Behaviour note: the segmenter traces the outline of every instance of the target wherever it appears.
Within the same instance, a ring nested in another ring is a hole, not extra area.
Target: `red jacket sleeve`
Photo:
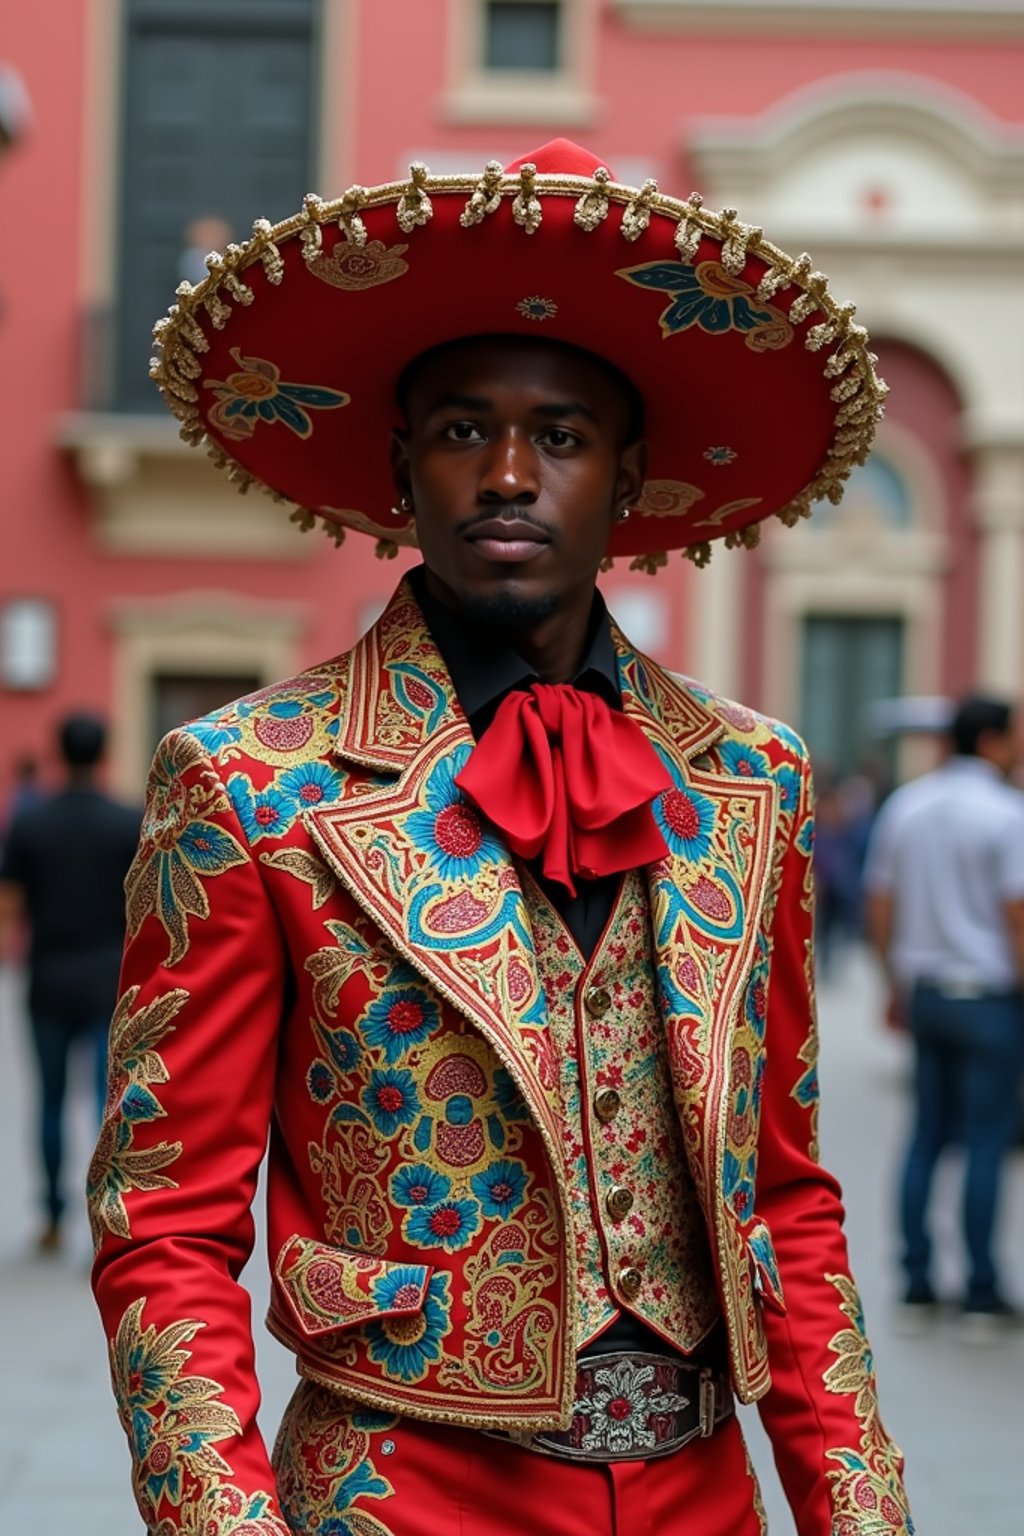
[[[770,937],[771,953],[757,1204],[770,1229],[778,1266],[780,1302],[765,1309],[772,1387],[759,1406],[800,1536],[911,1536],[913,1526],[902,1484],[902,1458],[879,1417],[873,1362],[857,1291],[849,1271],[839,1187],[818,1162],[816,1127],[818,1099],[813,957],[813,810],[810,771],[805,758],[801,766],[796,811],[780,869]]]
[[[183,729],[160,743],[150,778],[140,846],[126,882],[128,931],[120,999],[112,1022],[107,1110],[87,1183],[96,1254],[93,1282],[110,1346],[113,1386],[133,1457],[133,1490],[152,1536],[213,1529],[225,1535],[243,1526],[247,1536],[287,1536],[274,1500],[272,1471],[255,1421],[258,1404],[249,1299],[237,1279],[254,1242],[250,1208],[269,1127],[285,972],[282,942],[255,863],[217,771],[196,739]]]

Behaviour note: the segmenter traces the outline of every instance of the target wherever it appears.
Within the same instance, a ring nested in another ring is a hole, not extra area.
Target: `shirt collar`
[[[515,688],[526,689],[540,680],[533,668],[516,652],[500,632],[467,621],[433,597],[426,588],[423,566],[408,573],[408,579],[434,641],[447,667],[457,699],[475,734],[480,735],[504,696]],[[584,655],[579,669],[571,681],[574,687],[601,695],[612,707],[621,708],[621,695],[616,654],[607,609],[601,594],[595,590]]]

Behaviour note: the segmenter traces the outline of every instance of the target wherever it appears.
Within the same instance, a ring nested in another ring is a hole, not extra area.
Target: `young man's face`
[[[513,629],[525,629],[587,600],[621,508],[640,497],[645,455],[643,445],[630,439],[630,401],[611,373],[586,355],[527,337],[458,342],[426,360],[414,375],[406,397],[407,430],[395,436],[395,473],[399,491],[411,499],[417,534],[432,592],[468,616]]]

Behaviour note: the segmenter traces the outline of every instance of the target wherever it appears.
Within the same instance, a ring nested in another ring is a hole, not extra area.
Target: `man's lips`
[[[521,562],[534,557],[550,543],[550,537],[533,523],[519,520],[491,519],[472,526],[465,534],[466,541],[471,543],[478,554],[490,561],[513,563]]]

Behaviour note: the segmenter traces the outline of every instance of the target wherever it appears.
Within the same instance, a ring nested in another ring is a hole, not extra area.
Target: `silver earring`
[[[623,505],[617,514],[616,518],[616,522],[623,523],[629,520],[630,514],[630,507],[627,505]]]
[[[397,516],[402,515],[407,516],[411,514],[413,510],[413,504],[411,498],[406,495],[402,495],[399,499],[398,507],[392,507],[393,514]]]

